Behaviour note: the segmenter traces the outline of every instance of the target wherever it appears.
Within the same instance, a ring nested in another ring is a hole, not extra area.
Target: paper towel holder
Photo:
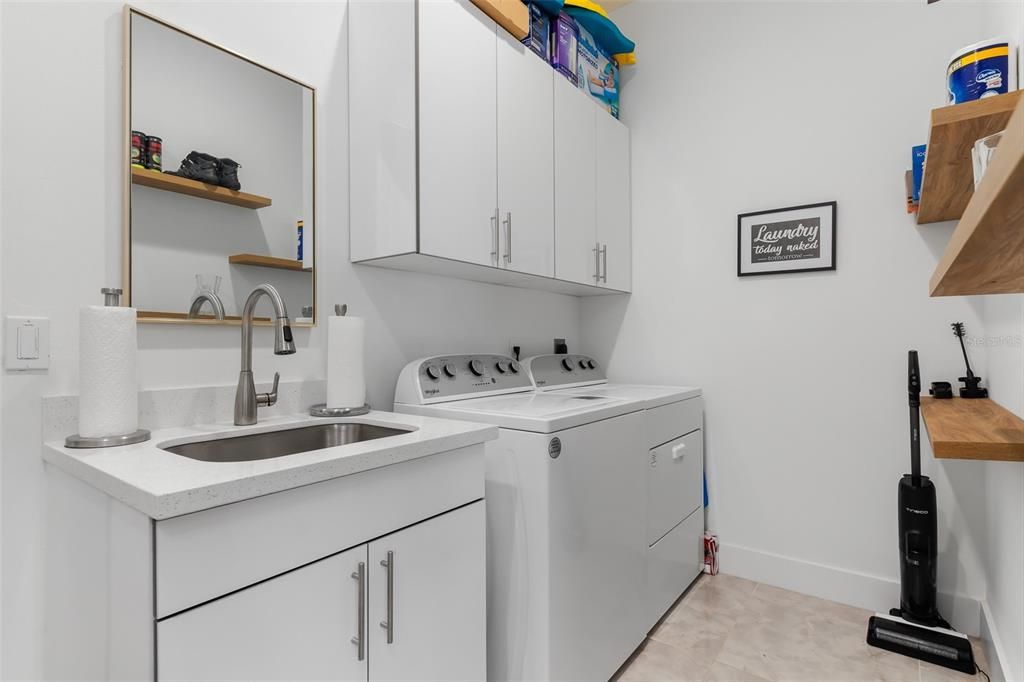
[[[139,429],[131,433],[119,435],[99,437],[86,437],[76,434],[69,436],[65,439],[65,447],[76,449],[102,448],[128,445],[148,441],[151,436],[150,430]],[[104,307],[119,307],[123,290],[119,288],[110,288],[106,287],[101,289],[104,299]]]
[[[65,447],[75,449],[102,448],[129,445],[144,442],[149,440],[151,436],[150,431],[145,429],[140,429],[132,433],[121,435],[101,437],[84,437],[78,434],[67,437],[65,441]]]
[[[371,411],[370,404],[365,404],[360,407],[327,407],[325,403],[312,405],[309,412],[311,416],[318,417],[349,417],[365,415]]]

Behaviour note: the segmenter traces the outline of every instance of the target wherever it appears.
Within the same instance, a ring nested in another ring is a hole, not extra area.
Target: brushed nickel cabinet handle
[[[596,282],[600,282],[601,280],[600,252],[600,242],[595,243],[595,248],[592,250],[594,254],[595,258],[595,271],[594,278]]]
[[[511,212],[509,211],[505,220],[506,234],[506,249],[505,260],[506,264],[510,264],[512,261],[512,223]]]
[[[380,627],[386,630],[388,644],[393,643],[394,635],[394,555],[393,551],[387,551],[387,558],[380,561],[380,564],[387,569],[387,593],[386,620],[380,622]]]
[[[351,642],[357,646],[357,656],[359,661],[365,660],[365,630],[366,610],[365,587],[365,562],[359,562],[357,571],[352,573],[351,577],[357,581],[359,593],[358,594],[358,620],[357,635],[351,639]]]
[[[607,262],[608,264],[607,255],[608,248],[607,244],[604,244],[601,249],[601,253],[603,262],[603,274],[600,280],[604,283],[607,283],[607,277],[608,273]]]
[[[490,254],[492,261],[495,266],[499,266],[499,251],[500,247],[499,242],[499,230],[498,226],[499,212],[497,208],[495,208],[495,213],[490,217],[492,238],[492,250]]]

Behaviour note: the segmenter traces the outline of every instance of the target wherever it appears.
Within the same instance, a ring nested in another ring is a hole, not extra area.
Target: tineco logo
[[[923,515],[928,515],[930,511],[923,509],[917,509],[909,507],[905,507],[906,511],[914,514]]]

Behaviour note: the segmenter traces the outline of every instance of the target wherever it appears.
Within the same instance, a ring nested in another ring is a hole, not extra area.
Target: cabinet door
[[[563,280],[594,285],[596,281],[596,244],[595,127],[597,108],[586,95],[557,73],[554,77],[554,136],[556,277]]]
[[[363,545],[157,622],[158,680],[367,680],[367,657],[365,652],[360,661],[359,647],[351,641],[360,633],[360,587],[367,583],[351,577],[367,559],[367,547]]]
[[[597,240],[602,244],[602,273],[601,284],[610,288],[626,291],[631,290],[631,233],[630,138],[629,129],[619,121],[602,111],[598,111],[596,117],[596,141]]]
[[[501,266],[515,271],[552,277],[554,272],[554,176],[552,107],[554,70],[523,45],[501,31],[498,41],[497,80],[498,204],[501,223]]]
[[[373,680],[486,680],[486,625],[485,512],[482,500],[369,543],[370,584],[370,654]]]
[[[419,243],[421,252],[471,263],[496,265],[497,212],[496,147],[496,68],[497,42],[496,25],[468,0],[420,0],[419,5],[419,137]]]

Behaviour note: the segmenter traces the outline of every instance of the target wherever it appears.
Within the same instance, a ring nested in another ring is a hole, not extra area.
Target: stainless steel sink
[[[401,435],[410,431],[401,429],[362,423],[347,422],[322,424],[290,429],[216,439],[162,448],[167,451],[196,460],[211,462],[240,462],[274,458],[304,452]]]

